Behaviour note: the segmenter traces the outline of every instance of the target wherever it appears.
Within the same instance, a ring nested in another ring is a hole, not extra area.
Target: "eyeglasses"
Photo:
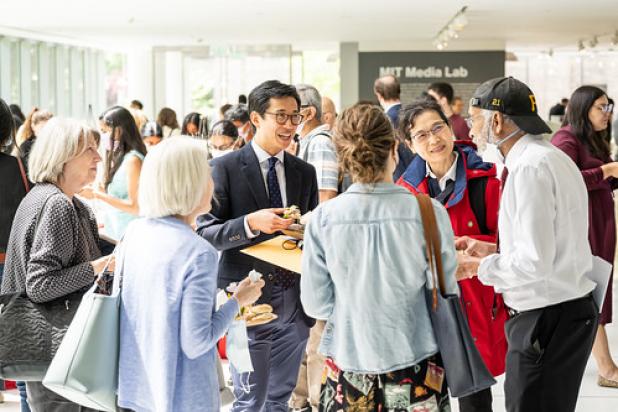
[[[234,141],[231,143],[218,146],[209,141],[208,143],[208,147],[211,149],[218,150],[222,150],[220,151],[226,150],[230,148],[234,145]]]
[[[472,128],[473,127],[474,119],[476,119],[478,117],[482,117],[482,114],[478,114],[474,116],[471,116],[465,119],[466,125],[467,123],[468,128]]]
[[[604,113],[612,113],[613,111],[614,105],[612,104],[605,104],[601,105],[597,105],[596,107]]]
[[[265,112],[265,114],[267,114],[275,116],[275,118],[276,122],[280,125],[284,125],[287,123],[288,119],[290,120],[292,125],[296,126],[300,124],[302,121],[304,117],[303,115],[298,113],[292,114],[288,114],[280,112],[276,113],[269,112]]]
[[[448,129],[447,125],[444,121],[434,125],[430,130],[426,131],[421,131],[411,136],[412,140],[417,141],[415,142],[421,143],[427,140],[430,135],[438,136],[446,130]]]

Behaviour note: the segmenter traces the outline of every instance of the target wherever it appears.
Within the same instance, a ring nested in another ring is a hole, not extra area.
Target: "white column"
[[[184,94],[185,86],[184,81],[183,58],[183,53],[180,51],[169,51],[165,53],[165,74],[163,86],[165,90],[165,98],[164,102],[166,106],[176,111],[177,116],[179,123],[181,123],[184,115],[186,115],[191,108],[189,107],[185,107],[184,100]]]
[[[354,104],[359,100],[359,50],[357,42],[345,42],[340,44],[340,59],[341,103],[341,110]]]
[[[127,53],[127,68],[128,90],[128,102],[118,102],[123,105],[127,105],[134,99],[139,100],[143,103],[146,116],[150,119],[154,119],[156,115],[154,105],[155,86],[154,77],[154,57],[152,48],[143,46],[132,50]]]
[[[11,88],[10,84],[11,80],[11,66],[10,43],[10,39],[0,36],[0,62],[3,62],[0,66],[0,96],[9,104],[14,103],[10,101],[11,99]]]

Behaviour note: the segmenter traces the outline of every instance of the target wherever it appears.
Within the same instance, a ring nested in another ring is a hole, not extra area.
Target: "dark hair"
[[[224,118],[225,118],[227,112],[232,106],[231,104],[227,103],[221,106],[220,105],[219,111],[223,119]]]
[[[243,124],[250,120],[249,112],[246,105],[238,104],[240,105],[235,105],[230,107],[225,113],[224,119],[231,121],[239,121]]]
[[[388,100],[392,100],[399,99],[401,91],[399,80],[395,76],[391,75],[387,75],[379,78],[375,80],[374,85],[374,93],[380,95],[383,99]]]
[[[198,130],[198,136],[203,137],[207,135],[208,126],[208,122],[207,118],[199,113],[195,112],[191,112],[185,116],[182,126],[181,133],[183,135],[190,135],[187,129],[189,124],[193,124]]]
[[[103,118],[106,125],[110,127],[110,139],[113,144],[116,134],[119,134],[118,141],[118,146],[116,149],[112,143],[111,151],[108,147],[106,151],[104,169],[104,177],[103,181],[106,188],[109,185],[120,166],[125,155],[133,149],[145,156],[147,152],[134,118],[130,112],[125,108],[121,106],[114,106],[106,111]]]
[[[157,118],[157,122],[161,127],[166,126],[170,127],[171,129],[175,129],[179,128],[176,112],[170,108],[164,106],[159,112]]]
[[[132,100],[130,104],[131,107],[135,107],[139,109],[139,110],[143,110],[143,105],[141,101],[137,100]]]
[[[19,105],[15,104],[10,104],[9,107],[12,114],[16,116],[20,119],[22,123],[26,121],[25,120],[26,117],[22,111]]]
[[[607,127],[604,132],[604,137],[608,144],[609,146],[612,138],[612,126],[613,120],[612,122],[613,108],[610,114],[610,119],[609,119]],[[615,104],[614,100],[612,98],[608,97],[608,103],[614,106]]]
[[[396,142],[391,123],[381,108],[374,105],[364,104],[356,104],[342,112],[333,135],[333,139],[342,172],[349,174],[354,182],[367,183],[376,183],[382,178],[392,149]]]
[[[569,99],[567,98],[562,98],[561,101],[561,103],[566,105],[567,103],[568,105]]]
[[[15,125],[14,116],[10,108],[4,100],[0,98],[0,149],[10,147],[14,144],[15,138],[16,129]]]
[[[238,97],[238,104],[242,104],[246,105],[247,103],[247,96],[243,94],[240,94]]]
[[[410,131],[414,126],[415,120],[423,113],[427,111],[435,111],[448,126],[449,122],[440,105],[433,98],[432,100],[426,99],[419,99],[406,106],[400,111],[399,118],[399,133],[402,138],[409,141],[411,140]]]
[[[441,97],[445,97],[447,100],[447,104],[451,104],[453,99],[454,93],[453,87],[448,83],[442,82],[431,83],[428,89],[433,91]]]
[[[238,138],[238,130],[232,122],[228,120],[222,120],[214,123],[210,132],[209,136],[221,135],[230,137],[234,139],[234,140]]]
[[[277,99],[287,97],[293,97],[296,101],[297,105],[297,109],[299,109],[301,104],[299,96],[294,86],[282,83],[277,80],[270,80],[262,83],[252,90],[249,95],[248,106],[249,113],[256,111],[262,118],[270,105],[270,99],[273,98]]]
[[[581,86],[574,91],[570,98],[566,115],[563,122],[563,126],[569,125],[573,133],[581,143],[585,145],[593,156],[600,158],[605,158],[609,156],[610,152],[608,143],[604,138],[604,133],[595,131],[589,119],[589,112],[596,100],[603,96],[607,96],[603,90],[594,86]]]
[[[142,126],[141,134],[143,138],[150,137],[156,137],[163,138],[163,134],[161,126],[157,123],[153,121],[150,121],[145,123],[143,127]]]

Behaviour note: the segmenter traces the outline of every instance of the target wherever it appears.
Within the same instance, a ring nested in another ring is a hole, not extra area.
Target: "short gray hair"
[[[140,214],[145,217],[154,218],[177,215],[188,216],[199,207],[211,176],[208,161],[208,152],[206,144],[202,141],[193,138],[176,136],[172,139],[165,139],[149,151],[143,163],[140,175],[138,201],[140,208]]]
[[[295,86],[301,100],[301,106],[310,106],[316,108],[316,119],[321,122],[322,119],[322,99],[320,94],[317,89],[313,86],[305,84],[299,84]]]
[[[30,180],[34,183],[50,183],[57,184],[63,172],[64,166],[67,162],[84,153],[88,147],[88,138],[93,135],[93,130],[84,123],[73,119],[66,119],[54,117],[50,119],[40,132],[36,139],[29,157],[28,166],[28,173]]]

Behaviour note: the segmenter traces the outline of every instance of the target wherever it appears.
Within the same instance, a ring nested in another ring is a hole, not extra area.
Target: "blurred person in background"
[[[37,135],[45,125],[53,116],[53,114],[46,110],[41,110],[35,107],[28,116],[21,129],[21,133],[18,138],[19,152],[27,171],[28,169],[28,161],[30,153],[35,142]]]
[[[232,121],[237,128],[239,136],[247,143],[251,141],[255,133],[253,125],[251,123],[248,109],[246,105],[239,104],[231,107],[226,111],[225,115],[225,119]]]
[[[162,135],[164,139],[172,136],[181,135],[181,130],[177,118],[176,112],[170,108],[164,107],[159,111],[156,122],[161,126],[162,130]]]
[[[327,125],[327,130],[332,131],[334,128],[337,116],[337,111],[334,102],[329,97],[323,96],[322,99],[322,120],[325,125]]]
[[[137,217],[139,213],[138,198],[138,183],[143,160],[146,155],[147,151],[134,119],[131,114],[125,107],[115,106],[106,111],[103,119],[110,136],[105,158],[102,187],[97,187],[81,193],[84,197],[91,199],[98,199],[111,206],[104,216],[104,233],[112,238],[117,240],[121,239],[129,222]]]
[[[181,132],[182,135],[194,137],[203,137],[207,135],[208,125],[207,118],[199,113],[195,112],[192,112],[186,115],[183,121]]]
[[[588,237],[592,253],[610,263],[614,263],[616,243],[616,227],[613,191],[618,187],[618,162],[613,162],[610,156],[609,143],[605,137],[613,107],[604,91],[594,86],[582,86],[575,90],[571,96],[563,127],[552,138],[552,143],[567,154],[575,163],[580,170],[588,191]],[[611,323],[613,310],[612,277],[611,275],[599,321],[598,328],[592,351],[598,370],[598,386],[618,388],[618,367],[612,357],[610,352],[606,330],[606,325]]]
[[[454,114],[461,116],[463,112],[464,107],[464,103],[461,97],[457,96],[455,96],[451,105],[451,108]]]
[[[219,111],[219,120],[225,120],[225,114],[233,105],[227,103],[220,106]]]
[[[210,154],[212,158],[217,158],[238,149],[243,146],[243,140],[239,138],[237,128],[231,121],[225,120],[221,120],[214,124],[210,133],[208,144]]]
[[[146,123],[143,127],[141,131],[142,138],[147,149],[160,143],[163,138],[163,132],[161,126],[157,123],[153,121]]]
[[[444,82],[431,83],[426,92],[433,97],[440,105],[444,113],[447,117],[457,140],[470,140],[469,133],[469,129],[466,122],[460,114],[454,113],[451,106],[453,102],[454,92],[452,85]]]

